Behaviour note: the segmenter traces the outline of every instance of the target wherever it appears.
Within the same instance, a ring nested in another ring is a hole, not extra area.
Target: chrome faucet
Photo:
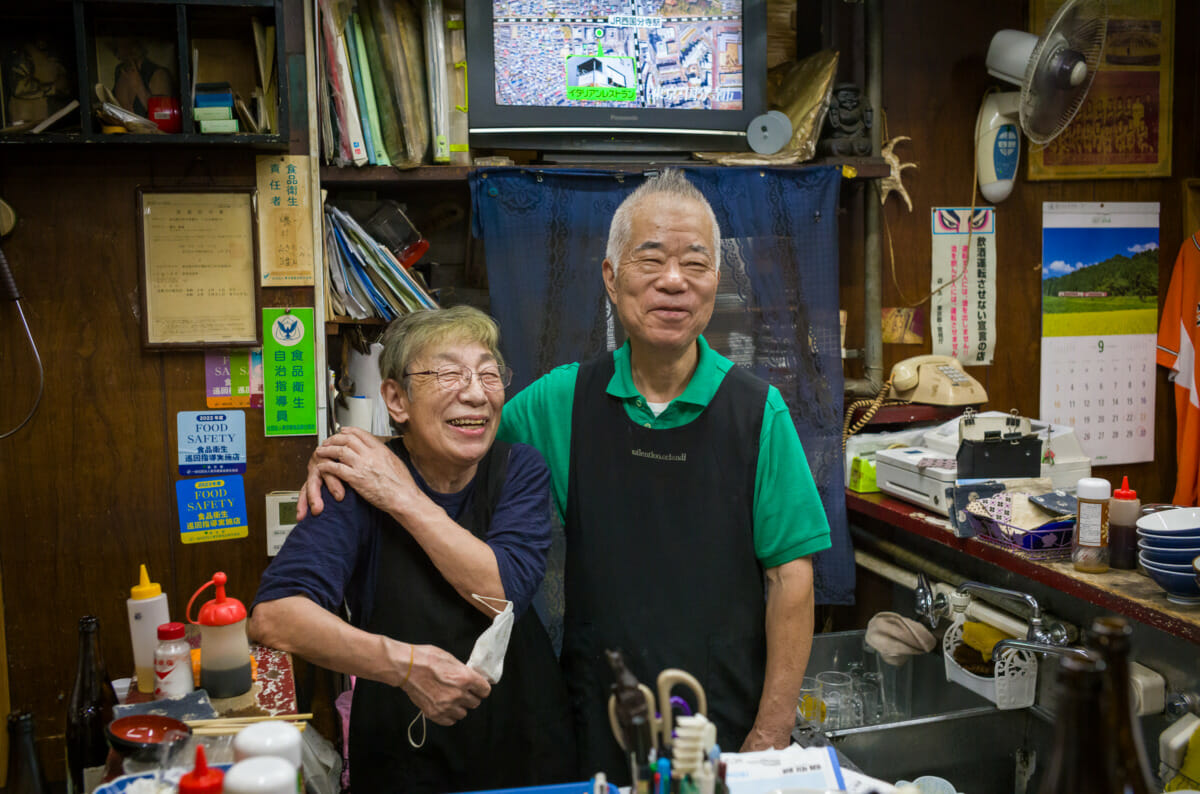
[[[1100,658],[1096,653],[1088,649],[1075,646],[1047,644],[1043,642],[1017,639],[1004,639],[995,643],[992,652],[992,658],[997,657],[1004,649],[1023,650],[1062,657],[1071,656],[1094,660]]]
[[[1047,646],[1061,647],[1067,645],[1069,637],[1066,627],[1059,623],[1048,623],[1044,621],[1040,607],[1033,596],[1023,592],[1001,588],[973,581],[965,581],[956,588],[956,596],[968,596],[973,592],[986,592],[1021,601],[1030,608],[1026,641]],[[936,628],[941,618],[949,614],[951,604],[944,594],[935,594],[929,584],[924,572],[918,572],[918,582],[916,590],[916,613],[925,619],[931,629]],[[961,598],[955,598],[955,609],[965,609],[967,601]]]
[[[915,609],[917,615],[924,618],[930,629],[936,629],[941,618],[948,614],[949,606],[944,595],[934,593],[924,572],[918,571],[918,582],[915,591],[916,602]]]

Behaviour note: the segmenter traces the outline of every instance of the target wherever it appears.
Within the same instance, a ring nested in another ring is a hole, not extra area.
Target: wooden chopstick
[[[299,722],[312,719],[313,713],[302,713],[296,714],[264,715],[260,716],[219,718],[192,720],[185,721],[187,725],[194,728],[212,726],[224,726],[245,725],[268,721],[286,721]]]
[[[192,736],[213,736],[230,735],[238,733],[247,726],[243,724],[222,725],[215,725],[205,726],[194,728],[192,732]],[[303,732],[307,726],[308,722],[294,722],[293,724],[299,731]]]

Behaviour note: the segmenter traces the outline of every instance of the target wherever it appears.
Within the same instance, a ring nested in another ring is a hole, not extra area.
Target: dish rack
[[[1040,561],[1070,559],[1071,543],[1075,522],[1073,518],[1047,524],[1035,529],[1027,530],[1010,525],[993,518],[985,518],[966,511],[967,523],[974,529],[978,540],[1002,547],[1028,558]]]
[[[1038,664],[1035,654],[1025,650],[1005,649],[995,659],[995,673],[992,677],[976,675],[966,670],[953,659],[953,650],[962,643],[963,616],[959,614],[943,637],[943,653],[947,680],[959,684],[994,703],[1001,710],[1030,707],[1035,701]]]

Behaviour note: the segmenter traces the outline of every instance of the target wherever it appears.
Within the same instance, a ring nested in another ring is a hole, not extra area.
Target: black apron
[[[656,677],[664,668],[681,668],[700,679],[722,749],[737,751],[753,726],[764,681],[766,654],[764,581],[753,543],[754,484],[767,384],[739,368],[730,369],[706,410],[682,428],[652,430],[639,426],[628,418],[621,400],[605,393],[615,368],[611,354],[580,366],[573,404],[566,538],[564,637],[562,657],[576,727],[582,775],[603,771],[617,784],[629,783],[630,766],[611,733],[605,709],[613,677],[602,652],[620,648],[633,675],[656,692]]]
[[[501,678],[484,701],[453,726],[444,727],[427,720],[423,747],[412,748],[406,731],[419,710],[401,689],[359,677],[355,686],[350,731],[351,789],[362,794],[381,792],[455,792],[571,781],[576,766],[564,681],[548,637],[534,609],[530,608],[514,623]],[[467,602],[443,577],[409,533],[395,525],[381,534],[373,612],[365,630],[415,644],[432,644],[466,662],[478,637],[492,620]],[[475,490],[457,521],[483,540],[505,482],[510,446],[498,441],[480,463],[474,481]],[[407,451],[398,439],[388,445],[411,468]],[[420,723],[413,727],[413,736],[420,740]]]

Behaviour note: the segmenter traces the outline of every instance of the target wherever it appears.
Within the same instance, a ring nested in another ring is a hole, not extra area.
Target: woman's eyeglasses
[[[465,367],[446,366],[434,370],[416,371],[403,373],[407,376],[425,375],[434,377],[441,388],[447,390],[461,390],[469,387],[473,378],[477,378],[485,391],[498,391],[508,386],[512,379],[512,370],[504,366],[475,371]]]

